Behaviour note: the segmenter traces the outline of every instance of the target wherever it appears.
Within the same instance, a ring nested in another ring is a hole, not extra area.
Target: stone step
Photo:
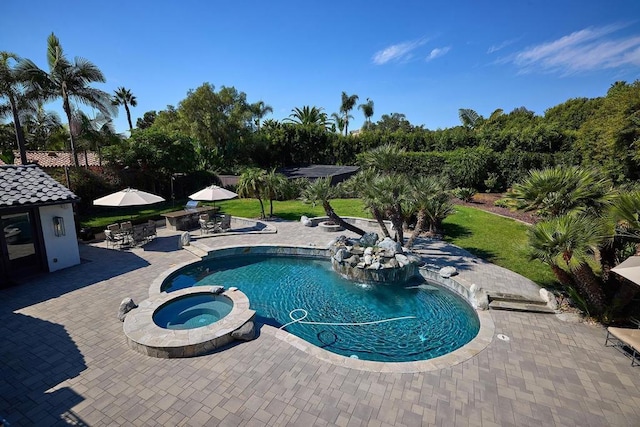
[[[546,302],[541,299],[533,299],[530,297],[526,297],[521,295],[515,294],[504,293],[496,292],[492,292],[488,294],[489,301],[497,301],[516,302],[534,304],[542,305],[546,305]]]
[[[556,310],[553,310],[545,305],[538,304],[537,302],[533,303],[509,301],[494,300],[489,303],[489,308],[496,310],[506,310],[517,311],[530,312],[543,313],[554,314]]]
[[[183,246],[183,249],[188,251],[195,255],[196,256],[201,258],[209,254],[205,251],[193,245],[189,245],[187,246]]]

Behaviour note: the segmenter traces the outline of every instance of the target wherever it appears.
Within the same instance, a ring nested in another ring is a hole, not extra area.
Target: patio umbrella
[[[165,201],[165,199],[159,196],[139,190],[130,188],[128,188],[100,198],[93,201],[93,204],[97,206],[123,207],[128,206],[134,206],[147,205]]]
[[[216,185],[211,185],[189,196],[189,198],[193,200],[204,201],[213,201],[233,199],[239,195],[233,192],[220,187]]]
[[[634,283],[640,286],[640,256],[632,256],[617,266],[610,270]]]

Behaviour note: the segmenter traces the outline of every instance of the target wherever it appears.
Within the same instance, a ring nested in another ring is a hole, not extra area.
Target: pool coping
[[[219,295],[230,299],[233,304],[231,311],[221,319],[212,324],[197,328],[178,330],[162,328],[153,321],[153,313],[165,303],[188,295],[203,294],[216,295],[217,286],[201,286],[182,289],[174,292],[155,295],[141,302],[138,307],[127,314],[124,323],[123,328],[129,347],[145,355],[162,358],[170,358],[191,357],[205,354],[232,341],[231,333],[253,319],[255,315],[255,311],[249,308],[249,301],[247,296],[239,290],[228,290]]]
[[[348,368],[372,372],[403,373],[426,372],[451,367],[470,359],[485,349],[493,340],[495,329],[494,321],[489,311],[476,309],[476,304],[469,289],[466,284],[458,281],[454,277],[445,279],[441,278],[435,271],[420,268],[420,274],[426,279],[433,281],[460,296],[473,308],[478,318],[480,326],[477,335],[465,345],[447,354],[426,360],[406,362],[381,362],[356,359],[336,354],[316,346],[286,331],[267,325],[261,325],[261,332],[286,342],[296,348],[323,361]],[[174,295],[178,290],[169,294],[160,291],[161,283],[178,269],[202,260],[217,259],[249,254],[260,255],[291,256],[298,256],[323,259],[328,258],[329,249],[305,245],[286,245],[262,244],[260,245],[230,245],[210,250],[207,255],[199,259],[177,264],[159,275],[152,283],[149,290],[150,296],[162,294],[167,295]]]

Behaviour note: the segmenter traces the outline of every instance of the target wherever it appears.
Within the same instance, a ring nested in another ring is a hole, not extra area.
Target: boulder
[[[363,235],[359,240],[359,244],[362,246],[367,247],[374,246],[378,240],[378,234],[374,232],[368,232]]]
[[[364,257],[364,264],[367,265],[371,265],[373,261],[373,256],[369,254],[365,254]]]
[[[348,264],[352,267],[355,267],[360,261],[360,257],[357,255],[353,255],[348,258],[347,258],[343,261]]]
[[[119,321],[124,321],[127,313],[133,309],[137,308],[138,307],[133,300],[129,297],[123,299],[119,307],[118,316]]]
[[[398,261],[394,258],[392,258],[385,264],[385,268],[392,268],[394,269],[399,267],[400,265]]]
[[[444,278],[448,278],[457,274],[458,274],[457,270],[455,267],[451,266],[447,266],[442,268],[439,270],[439,275]]]
[[[374,262],[373,261],[369,267],[371,269],[378,270],[382,268],[381,263],[377,261]]]
[[[224,286],[217,285],[211,287],[211,292],[214,294],[218,295],[224,292]]]
[[[343,260],[347,257],[348,253],[344,248],[341,248],[335,253],[334,258],[337,262],[343,262]]]
[[[546,289],[545,288],[541,288],[539,292],[541,299],[545,302],[546,302],[548,307],[554,310],[558,310],[558,302],[554,294]]]
[[[189,246],[190,244],[191,237],[189,232],[184,232],[180,235],[178,243],[178,248],[180,249],[185,246]]]
[[[367,255],[372,255],[374,251],[373,252],[373,247],[367,247],[364,249],[364,253],[365,257]]]
[[[389,237],[385,237],[382,241],[377,244],[378,247],[383,250],[394,255],[398,253],[403,253],[402,245],[400,243],[395,241]]]
[[[256,337],[255,325],[251,320],[239,328],[231,333],[231,337],[237,340],[245,341],[249,341],[255,339]]]
[[[300,222],[305,226],[307,227],[311,227],[313,226],[313,222],[306,216],[301,216]]]
[[[396,254],[395,257],[396,261],[398,262],[400,267],[402,267],[409,264],[410,263],[408,257],[402,254]]]

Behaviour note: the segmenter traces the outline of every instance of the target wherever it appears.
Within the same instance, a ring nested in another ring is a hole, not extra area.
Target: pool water
[[[168,329],[180,330],[185,329],[192,329],[206,326],[216,322],[231,312],[233,305],[230,299],[210,294],[192,294],[171,301],[158,308],[153,315],[153,320],[155,324],[163,328]]]
[[[234,258],[203,261],[178,270],[165,281],[162,288],[168,292],[192,286],[224,285],[227,289],[233,285],[246,294],[259,322],[277,327],[285,326],[287,331],[317,346],[340,355],[372,361],[400,362],[430,359],[456,350],[474,338],[479,330],[478,318],[471,306],[453,292],[419,278],[403,283],[375,284],[358,284],[342,278],[333,271],[329,261],[314,259],[247,255]],[[304,316],[303,322],[289,323]]]

